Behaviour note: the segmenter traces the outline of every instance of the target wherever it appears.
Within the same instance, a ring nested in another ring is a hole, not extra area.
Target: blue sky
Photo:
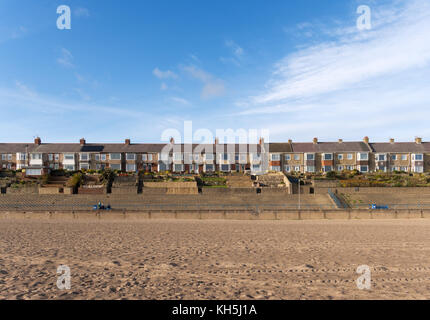
[[[170,128],[182,130],[185,121],[192,121],[194,130],[204,128],[213,132],[217,129],[263,129],[269,132],[271,141],[310,141],[315,136],[323,140],[360,140],[367,135],[374,141],[387,141],[390,137],[411,142],[416,135],[429,141],[430,61],[430,5],[428,0],[361,1],[351,0],[259,1],[255,0],[217,1],[182,0],[178,1],[100,1],[2,0],[0,7],[0,142],[29,141],[37,134],[46,142],[76,142],[83,136],[90,142],[121,142],[127,137],[136,142],[159,142],[165,130]],[[372,30],[359,31],[356,26],[358,5],[369,5],[372,15]],[[60,30],[56,28],[57,6],[69,5],[72,11],[71,30]]]

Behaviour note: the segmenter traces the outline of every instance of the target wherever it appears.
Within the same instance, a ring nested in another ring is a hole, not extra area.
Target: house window
[[[148,154],[148,161],[152,161],[153,159],[153,155],[152,154]]]
[[[74,154],[65,154],[64,156],[64,160],[74,160]]]
[[[347,154],[347,158],[348,160],[352,160],[353,158],[353,154]]]
[[[147,154],[142,154],[142,161],[147,161]]]
[[[294,160],[297,161],[301,160],[300,159],[300,155],[299,154],[295,154],[294,156]]]
[[[294,169],[295,172],[300,172],[301,170],[300,171],[300,166],[295,166]]]
[[[121,160],[121,153],[111,153],[110,156],[110,160]]]
[[[174,171],[177,172],[182,172],[183,170],[183,165],[181,164],[175,164],[174,167]]]
[[[360,166],[360,171],[363,172],[368,172],[368,166]]]
[[[53,154],[49,154],[48,156],[48,160],[51,161],[53,161],[54,155]]]
[[[271,154],[271,160],[274,161],[280,161],[280,154]]]
[[[31,159],[34,160],[41,160],[42,158],[42,154],[40,153],[35,153],[31,154]]]
[[[129,172],[135,172],[136,170],[136,165],[134,164],[126,164],[126,171]]]
[[[404,166],[401,166],[400,169],[400,171],[405,172],[409,171],[408,170],[408,167]]]
[[[338,160],[343,160],[343,154],[339,154],[338,156]]]
[[[182,161],[183,159],[183,154],[181,153],[174,153],[174,160],[177,161]]]
[[[95,159],[96,161],[100,161],[100,154],[95,154]]]
[[[406,161],[408,158],[408,156],[406,155],[401,155],[401,159],[402,161]]]
[[[254,161],[261,161],[261,154],[259,153],[253,154],[253,157],[252,157]]]
[[[314,160],[315,158],[314,154],[307,154],[306,156],[306,160]]]
[[[222,153],[221,156],[221,160],[225,161],[229,160],[229,155],[226,153]]]
[[[127,153],[126,156],[126,160],[130,160],[132,161],[136,160],[136,154],[134,153]]]
[[[315,172],[315,166],[306,166],[305,169],[306,172],[313,173]]]
[[[8,154],[8,161],[12,161],[12,154]]]
[[[255,164],[253,165],[252,166],[252,171],[256,172],[260,171],[260,165],[259,164]]]
[[[367,161],[368,159],[368,153],[359,153],[358,156],[358,160]]]
[[[291,172],[291,167],[289,166],[284,166],[284,171],[287,172]]]
[[[391,160],[396,161],[397,159],[397,155],[392,155],[391,158]]]
[[[18,159],[22,161],[25,160],[27,160],[27,155],[24,153],[19,153],[18,155]]]
[[[75,166],[73,165],[64,165],[64,169],[70,171],[74,171],[75,170]]]
[[[89,168],[89,164],[87,163],[81,163],[80,166],[80,170],[88,170]]]
[[[337,167],[338,171],[343,171],[344,169],[345,168],[341,165],[340,165]]]
[[[1,157],[2,161],[6,161],[7,159],[7,154],[2,154]]]
[[[323,157],[324,157],[324,160],[329,161],[333,159],[333,155],[329,153],[325,153]]]
[[[214,165],[212,164],[206,164],[205,167],[205,171],[210,171],[210,172],[214,171]]]
[[[377,161],[385,161],[386,160],[386,156],[384,154],[380,154],[378,155],[377,156]]]
[[[280,171],[280,166],[271,166],[270,169],[271,167],[271,171],[280,172],[281,170]]]
[[[290,159],[291,161],[291,155],[290,154],[286,154],[285,156],[285,160],[289,161]]]
[[[60,157],[60,155],[59,154],[55,154],[54,159],[56,160],[54,161],[59,161]]]
[[[88,161],[89,158],[88,153],[81,153],[80,156],[80,160],[83,161]]]
[[[226,172],[230,170],[230,166],[227,164],[222,164],[221,167],[221,171],[222,171]]]
[[[384,166],[378,166],[377,169],[378,170],[385,172],[386,172],[386,167]]]
[[[199,162],[200,160],[200,154],[194,154],[194,162]]]
[[[333,171],[332,168],[332,166],[323,166],[323,171],[325,172],[329,172]]]
[[[423,173],[424,169],[423,171],[423,166],[415,166],[414,168],[414,172],[419,173]]]
[[[113,170],[121,170],[121,164],[110,164],[110,168]]]
[[[423,159],[423,155],[421,154],[417,154],[413,155],[413,156],[416,162],[417,161],[422,161]]]
[[[240,154],[240,162],[242,163],[246,163],[247,161],[247,155],[245,154]]]
[[[346,168],[346,170],[351,171],[353,170],[353,166],[349,165],[347,165]]]
[[[238,162],[239,160],[239,154],[235,154],[235,161]]]

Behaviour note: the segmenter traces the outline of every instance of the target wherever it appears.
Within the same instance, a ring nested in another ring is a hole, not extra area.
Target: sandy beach
[[[0,299],[430,299],[430,220],[342,221],[196,221],[171,220],[109,221],[15,220],[0,220]],[[356,268],[361,265],[368,265],[371,269],[371,290],[358,290]],[[57,269],[58,265],[68,265],[71,271],[71,290],[57,289]]]

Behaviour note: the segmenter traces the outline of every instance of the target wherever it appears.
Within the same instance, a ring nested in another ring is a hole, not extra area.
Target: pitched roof
[[[287,153],[292,152],[292,147],[290,143],[269,143],[269,152],[285,152]]]
[[[393,143],[370,143],[371,148],[374,152],[389,153],[397,152],[402,153],[410,153],[408,152],[415,153],[415,152],[420,153],[425,152],[430,150],[430,143],[426,143],[418,144],[414,142],[397,142]]]
[[[317,144],[311,143],[294,143],[293,141],[292,146],[293,152],[315,153],[324,152],[371,152],[367,145],[363,142],[318,142]]]

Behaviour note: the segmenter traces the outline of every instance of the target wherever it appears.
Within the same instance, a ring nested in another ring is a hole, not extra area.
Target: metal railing
[[[330,197],[335,203],[337,207],[337,208],[341,208],[343,209],[347,208],[347,205],[342,202],[331,190],[332,189],[328,189],[328,193]]]

